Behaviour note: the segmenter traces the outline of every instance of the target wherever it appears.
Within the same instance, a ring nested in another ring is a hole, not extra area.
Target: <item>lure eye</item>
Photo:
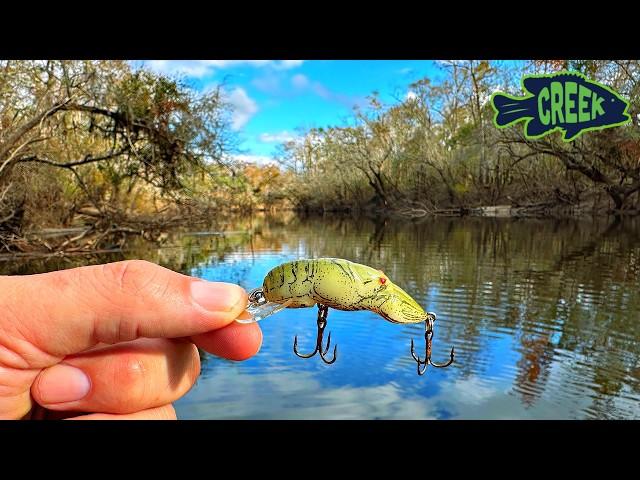
[[[386,282],[386,278],[382,277],[380,277],[379,280],[380,283],[384,285]]]

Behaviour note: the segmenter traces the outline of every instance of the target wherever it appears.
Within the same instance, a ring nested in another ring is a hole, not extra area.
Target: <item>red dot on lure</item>
[[[386,282],[386,278],[382,277],[380,277],[379,280],[381,284],[385,284]]]

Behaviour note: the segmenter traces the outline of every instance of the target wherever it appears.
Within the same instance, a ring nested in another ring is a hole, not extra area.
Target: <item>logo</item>
[[[597,82],[590,80],[581,73],[564,71],[552,74],[527,75],[522,78],[522,87],[528,94],[522,98],[499,92],[492,94],[491,103],[495,112],[494,123],[497,128],[505,128],[521,121],[525,121],[524,130],[525,138],[536,139],[557,131],[563,132],[563,140],[568,142],[573,140],[584,132],[620,126],[629,122],[628,102],[610,88]]]

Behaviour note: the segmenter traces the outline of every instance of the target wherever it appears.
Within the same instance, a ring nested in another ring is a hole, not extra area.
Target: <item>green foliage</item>
[[[618,209],[640,210],[640,127],[640,65],[639,61],[555,60],[528,62],[522,68],[498,61],[441,61],[442,76],[436,82],[426,77],[410,84],[408,96],[386,105],[376,91],[370,95],[368,105],[355,109],[349,123],[305,130],[299,138],[281,145],[280,167],[247,165],[233,159],[237,141],[229,125],[232,106],[227,104],[221,87],[198,94],[178,79],[134,69],[124,61],[5,61],[0,62],[0,243],[3,229],[14,232],[37,226],[58,226],[74,223],[78,212],[90,208],[104,217],[169,214],[176,216],[211,209],[266,209],[293,204],[302,208],[333,210],[362,209],[401,209],[418,205],[422,210],[504,204],[561,203],[566,204],[607,203]],[[496,89],[519,94],[522,74],[574,68],[609,86],[630,100],[631,125],[588,134],[569,144],[551,136],[535,142],[523,139],[519,125],[501,132],[493,127],[489,98]]]
[[[348,126],[309,130],[297,141],[284,145],[280,161],[296,175],[289,191],[297,205],[306,208],[334,209],[375,206],[398,208],[417,202],[436,208],[467,207],[507,203],[534,204],[543,202],[580,203],[603,194],[611,197],[617,209],[634,201],[640,208],[640,169],[637,164],[640,152],[638,117],[640,113],[640,64],[636,61],[612,62],[584,60],[529,62],[522,68],[496,61],[441,61],[442,78],[437,84],[426,77],[410,84],[407,97],[390,105],[384,105],[377,94],[372,94],[368,107],[356,110]],[[505,132],[494,128],[492,122],[493,112],[489,100],[492,93],[499,89],[519,94],[521,76],[526,73],[564,69],[572,68],[612,87],[631,100],[630,112],[634,119],[634,125],[591,134],[572,144],[564,145],[555,138],[537,142],[526,142],[517,126]]]
[[[38,227],[73,223],[78,212],[90,210],[98,217],[148,216],[166,212],[174,218],[184,207],[190,212],[222,207],[232,209],[265,204],[266,199],[251,186],[251,181],[243,176],[245,166],[234,160],[235,139],[229,126],[231,107],[225,102],[221,86],[199,94],[179,80],[147,71],[134,69],[125,61],[0,61],[0,221],[0,233],[7,224],[16,231]]]

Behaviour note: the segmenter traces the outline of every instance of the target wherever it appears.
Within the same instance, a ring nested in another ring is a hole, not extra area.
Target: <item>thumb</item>
[[[146,261],[133,260],[102,265],[78,268],[37,275],[10,277],[0,277],[0,307],[5,314],[0,319],[0,334],[2,345],[10,354],[3,356],[12,363],[22,363],[21,368],[42,368],[55,363],[65,356],[83,351],[100,343],[110,344],[132,340],[141,337],[159,337],[174,338],[194,335],[221,328],[234,321],[247,306],[247,294],[241,287],[231,284],[205,281],[180,274]],[[0,367],[4,363],[0,354]]]

